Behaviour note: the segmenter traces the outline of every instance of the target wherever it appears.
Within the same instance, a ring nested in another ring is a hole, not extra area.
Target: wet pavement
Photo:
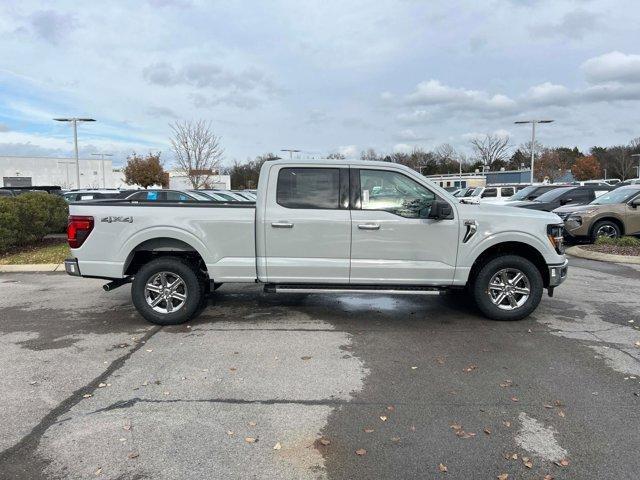
[[[511,324],[482,319],[463,297],[448,294],[442,297],[326,295],[265,295],[258,286],[225,285],[215,292],[202,316],[186,325],[160,328],[146,323],[131,306],[128,286],[105,294],[99,280],[78,279],[59,274],[0,274],[0,390],[4,394],[0,415],[0,478],[101,478],[105,479],[222,478],[296,479],[417,478],[530,478],[583,479],[596,478],[637,479],[640,468],[640,319],[640,268],[572,259],[569,280],[528,319]]]

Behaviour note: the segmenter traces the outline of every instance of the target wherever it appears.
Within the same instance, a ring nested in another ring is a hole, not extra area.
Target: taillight
[[[94,227],[94,220],[92,216],[79,216],[71,215],[68,217],[67,238],[70,248],[79,248],[84,242]]]

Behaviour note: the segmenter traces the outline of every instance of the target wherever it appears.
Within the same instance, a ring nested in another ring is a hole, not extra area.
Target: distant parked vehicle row
[[[640,184],[620,186],[585,205],[569,205],[553,210],[564,222],[566,234],[570,237],[594,240],[601,236],[615,238],[625,235],[640,235]]]
[[[587,185],[583,186],[563,186],[546,191],[532,200],[515,200],[507,202],[506,205],[517,207],[543,211],[551,211],[557,208],[567,205],[584,205],[613,189],[615,187],[596,185]]]

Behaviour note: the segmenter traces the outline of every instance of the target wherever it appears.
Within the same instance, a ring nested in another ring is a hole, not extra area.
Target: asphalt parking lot
[[[220,478],[294,479],[417,478],[511,478],[602,479],[637,479],[640,471],[640,343],[640,269],[571,258],[570,279],[528,319],[511,324],[484,320],[461,297],[266,295],[256,286],[222,286],[201,316],[188,325],[160,328],[144,322],[130,304],[128,286],[106,294],[100,287],[103,282],[55,274],[0,274],[0,389],[3,403],[0,413],[0,478],[101,478],[105,479]]]

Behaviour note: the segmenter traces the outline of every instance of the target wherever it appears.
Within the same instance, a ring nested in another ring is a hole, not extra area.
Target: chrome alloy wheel
[[[145,286],[145,298],[148,305],[155,311],[164,314],[174,313],[182,308],[186,301],[188,292],[184,280],[177,274],[170,272],[159,272],[151,277]]]
[[[615,227],[609,224],[606,224],[599,227],[596,232],[596,237],[604,237],[615,238],[619,235]]]
[[[526,275],[520,270],[513,268],[507,268],[499,271],[491,278],[487,292],[493,304],[503,310],[515,310],[525,304],[529,297],[531,292],[530,282]]]

